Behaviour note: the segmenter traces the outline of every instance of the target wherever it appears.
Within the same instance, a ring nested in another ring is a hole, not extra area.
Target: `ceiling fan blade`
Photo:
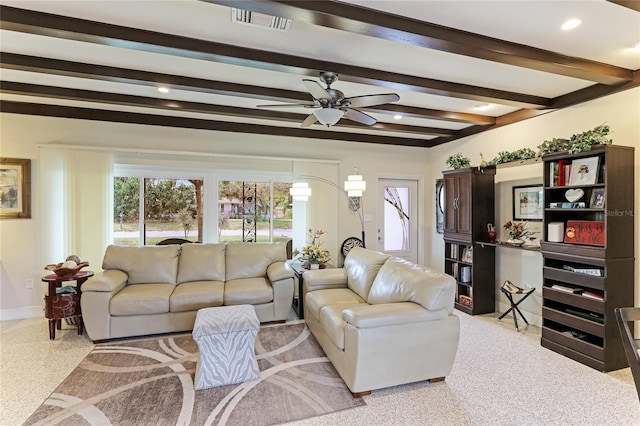
[[[299,107],[297,108],[303,107],[307,108],[312,107],[316,107],[318,106],[314,103],[302,103],[298,104],[278,104],[258,105],[255,107],[260,108],[282,108]]]
[[[331,95],[317,82],[314,80],[307,79],[303,79],[303,83],[314,99],[321,100],[323,99],[327,101],[331,101],[332,99]]]
[[[317,122],[318,121],[316,116],[312,113],[301,123],[301,127],[308,127]]]
[[[363,107],[384,104],[398,101],[400,98],[398,94],[392,93],[387,94],[382,94],[368,95],[358,96],[346,98],[342,101],[343,104],[349,101],[349,107],[356,107],[354,108]]]
[[[366,125],[371,125],[376,124],[377,120],[370,116],[360,111],[350,108],[344,108],[345,113],[343,118],[349,119]]]

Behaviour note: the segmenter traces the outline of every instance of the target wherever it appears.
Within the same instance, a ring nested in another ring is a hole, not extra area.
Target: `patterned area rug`
[[[199,348],[189,334],[168,336],[158,339],[149,339],[101,344],[96,347],[61,384],[27,421],[24,425],[136,425],[262,425],[275,424],[317,416],[366,404],[362,398],[354,398],[304,323],[262,327],[259,331],[256,344],[256,352],[261,373],[259,380],[198,391],[194,391],[193,380]]]

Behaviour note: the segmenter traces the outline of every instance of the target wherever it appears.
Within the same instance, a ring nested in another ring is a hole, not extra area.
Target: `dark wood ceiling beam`
[[[27,115],[64,118],[108,122],[123,123],[203,130],[264,135],[272,135],[282,137],[297,137],[307,139],[338,140],[343,141],[403,146],[426,147],[431,146],[431,141],[415,138],[406,138],[365,134],[273,126],[245,123],[238,123],[182,117],[171,117],[171,116],[75,107],[42,104],[0,100],[0,109],[4,113],[10,113]]]
[[[3,53],[0,57],[0,68],[4,68],[25,71],[122,83],[144,85],[155,88],[164,85],[176,89],[228,96],[252,98],[280,102],[308,102],[311,98],[309,93],[226,82],[113,67],[9,53]],[[395,104],[387,104],[357,109],[367,112],[390,115],[399,113],[409,117],[424,119],[431,119],[469,124],[492,124],[496,120],[492,117],[482,115],[420,108]]]
[[[0,81],[0,93],[81,101],[86,102],[97,102],[110,105],[119,105],[175,111],[197,113],[203,113],[237,117],[253,119],[265,119],[293,123],[301,123],[307,114],[285,112],[237,107],[230,106],[147,97],[70,88],[30,84],[14,82]],[[381,131],[434,136],[452,136],[457,133],[453,130],[430,127],[413,126],[379,122],[371,126],[369,126],[344,119],[332,128],[372,129]]]
[[[209,3],[240,8],[270,15],[278,16],[335,29],[388,40],[395,42],[507,64],[610,85],[615,85],[630,81],[632,77],[632,70],[586,59],[564,55],[559,53],[459,30],[359,6],[336,1],[264,0],[245,0],[241,2],[230,0],[200,0]],[[637,9],[639,1],[634,2],[622,1],[616,3],[629,7],[629,3],[634,3]]]
[[[638,0],[607,0],[610,2],[630,9],[635,11],[640,12],[640,1]]]
[[[264,51],[226,44],[86,20],[4,6],[0,6],[0,28],[7,30],[48,36],[123,48],[195,59],[316,77],[320,71],[330,71],[339,73],[341,80],[372,85],[400,90],[408,90],[423,93],[514,106],[521,108],[548,108],[550,99],[537,96],[438,80],[343,64],[289,55],[271,51]]]

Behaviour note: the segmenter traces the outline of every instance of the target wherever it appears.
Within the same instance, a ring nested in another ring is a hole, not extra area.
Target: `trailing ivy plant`
[[[487,163],[489,165],[494,165],[516,161],[522,162],[528,159],[536,158],[536,153],[532,149],[528,148],[522,148],[512,152],[506,151],[502,151],[498,153],[498,155]]]
[[[445,163],[446,165],[455,169],[461,168],[470,167],[471,163],[469,158],[464,156],[462,153],[457,153],[452,155],[447,159]]]
[[[539,155],[560,151],[567,151],[571,154],[586,151],[590,151],[592,146],[600,144],[606,145],[610,145],[614,142],[606,136],[609,134],[610,128],[608,125],[600,125],[591,130],[586,131],[581,133],[572,135],[569,139],[554,138],[550,140],[546,140],[540,145],[538,147],[540,151]]]

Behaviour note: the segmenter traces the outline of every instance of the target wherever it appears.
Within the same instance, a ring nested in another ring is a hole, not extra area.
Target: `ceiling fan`
[[[322,87],[317,81],[309,79],[303,79],[303,83],[313,98],[313,102],[296,104],[264,105],[258,105],[258,107],[270,108],[285,107],[294,107],[317,108],[302,122],[301,127],[308,127],[317,122],[328,127],[336,124],[340,119],[344,118],[367,125],[372,125],[376,123],[376,119],[354,108],[378,105],[397,101],[401,98],[394,93],[357,96],[346,98],[343,92],[331,88],[331,84],[338,80],[338,74],[330,72],[320,72],[319,80],[326,84],[326,88]]]

